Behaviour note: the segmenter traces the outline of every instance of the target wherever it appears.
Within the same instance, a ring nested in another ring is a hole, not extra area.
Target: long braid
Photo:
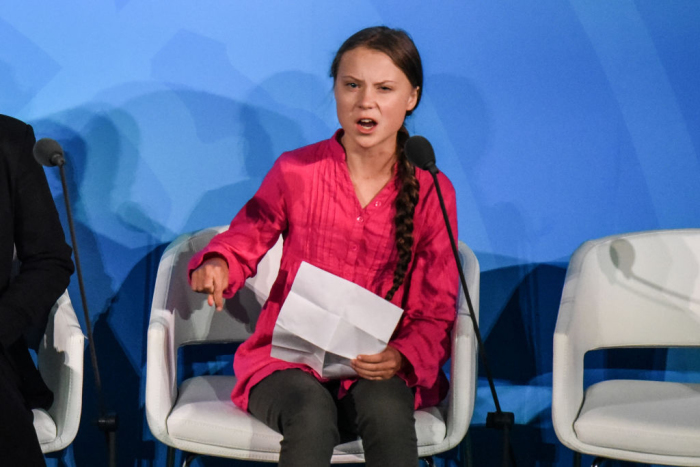
[[[404,150],[404,146],[410,135],[403,125],[397,134],[397,171],[399,187],[399,192],[396,198],[394,223],[396,228],[395,239],[398,252],[398,260],[394,274],[393,285],[386,295],[386,300],[391,300],[398,289],[403,283],[412,257],[413,235],[414,226],[413,219],[416,205],[419,198],[419,183],[415,176],[415,170],[406,157]]]
[[[411,109],[407,109],[406,116],[410,116],[420,102],[423,90],[423,72],[421,58],[415,45],[407,33],[399,29],[393,29],[383,26],[377,26],[363,29],[354,34],[343,43],[337,52],[331,65],[330,74],[336,84],[342,57],[347,52],[359,47],[364,47],[386,54],[404,74],[417,94],[416,102]],[[397,135],[397,180],[399,191],[395,203],[395,241],[398,252],[398,260],[394,274],[393,285],[384,298],[390,301],[404,282],[412,256],[414,222],[413,221],[415,209],[419,196],[419,184],[415,176],[415,170],[404,155],[404,146],[409,136],[407,129],[402,126]]]

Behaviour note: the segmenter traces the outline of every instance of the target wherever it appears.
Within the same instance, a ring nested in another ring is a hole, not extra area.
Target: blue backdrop
[[[556,441],[550,422],[552,336],[568,257],[582,241],[625,231],[700,226],[700,2],[546,0],[531,2],[358,0],[354,2],[296,1],[73,0],[62,2],[5,2],[0,9],[0,111],[32,123],[39,137],[51,137],[63,144],[69,158],[68,175],[97,346],[108,399],[122,417],[118,437],[120,465],[164,466],[164,447],[152,439],[143,415],[146,330],[155,269],[164,246],[182,232],[228,223],[281,152],[329,137],[338,126],[328,70],[335,51],[347,36],[368,25],[384,24],[409,30],[423,56],[426,76],[424,98],[408,127],[432,140],[440,168],[452,179],[458,193],[459,237],[474,249],[482,266],[481,323],[504,408],[516,412],[515,442],[521,465],[569,465],[571,454]],[[104,442],[94,425],[95,401],[91,370],[86,367],[83,425],[72,448],[49,459],[50,465],[103,466]],[[592,368],[613,364],[633,372],[641,359],[650,363],[651,376],[662,378],[700,363],[698,355],[672,350],[621,359],[607,354],[590,359]],[[493,406],[482,378],[471,430],[472,457],[476,465],[495,466],[499,455],[499,435],[483,428],[485,415]],[[55,171],[46,171],[63,218],[60,182]],[[224,354],[207,367],[228,368],[232,356]],[[218,460],[203,460],[199,465],[225,465]],[[76,280],[69,289],[78,303]],[[611,373],[593,370],[594,379]]]

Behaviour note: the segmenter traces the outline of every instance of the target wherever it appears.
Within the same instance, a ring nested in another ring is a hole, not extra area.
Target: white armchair
[[[224,311],[218,313],[208,305],[204,295],[191,292],[187,282],[187,264],[192,255],[203,248],[213,236],[228,227],[224,226],[178,237],[164,252],[158,270],[148,333],[147,354],[146,413],[149,426],[154,436],[169,447],[169,466],[174,461],[173,448],[197,454],[269,462],[278,461],[281,435],[235,406],[229,399],[236,377],[215,375],[194,377],[184,381],[178,388],[177,367],[178,348],[183,345],[204,343],[244,341],[254,330],[256,319],[278,272],[282,246],[281,241],[265,256],[258,267],[258,272],[235,297],[226,301]],[[441,406],[417,411],[415,415],[420,457],[426,457],[448,450],[458,445],[466,434],[473,413],[476,384],[476,343],[466,303],[461,300],[453,336],[451,392]],[[460,242],[460,251],[467,282],[471,289],[473,304],[478,315],[479,291],[479,265],[472,251]],[[362,443],[358,440],[336,446],[332,463],[364,462]]]
[[[652,464],[684,466],[700,466],[700,385],[666,381],[612,380],[600,382],[584,390],[584,355],[589,350],[619,347],[700,347],[700,229],[642,232],[608,237],[586,242],[578,248],[570,260],[554,337],[552,418],[555,431],[560,441],[575,452],[597,456],[594,465],[608,458]]]
[[[46,329],[37,354],[38,367],[44,381],[54,394],[54,402],[48,411],[41,409],[33,409],[34,425],[43,453],[47,453],[62,450],[73,441],[77,433],[80,421],[82,404],[84,336],[74,311],[67,290],[59,299],[52,309]]]

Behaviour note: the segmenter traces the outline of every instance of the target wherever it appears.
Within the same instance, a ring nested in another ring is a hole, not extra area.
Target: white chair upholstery
[[[187,264],[192,255],[203,248],[215,234],[228,228],[224,226],[178,237],[166,250],[159,265],[148,332],[147,355],[146,412],[149,426],[154,436],[168,446],[193,453],[223,457],[271,462],[278,461],[281,436],[247,413],[234,406],[229,397],[236,377],[226,376],[202,376],[189,379],[177,386],[177,348],[183,345],[211,342],[242,342],[252,333],[259,312],[267,296],[278,271],[282,246],[281,241],[265,256],[258,267],[258,272],[234,298],[226,301],[224,312],[217,312],[206,303],[206,296],[191,292],[187,283]],[[476,384],[476,343],[466,303],[462,298],[453,335],[453,346],[450,394],[442,406],[416,411],[416,426],[420,456],[424,457],[446,451],[458,445],[465,435],[473,413]],[[460,252],[475,311],[478,315],[479,291],[479,265],[472,251],[460,242]],[[362,447],[360,440],[337,445],[332,463],[364,462]]]
[[[700,229],[641,232],[609,237],[586,242],[578,248],[570,260],[554,337],[552,418],[555,432],[562,443],[576,452],[608,458],[651,464],[686,466],[700,466],[700,385],[665,381],[612,380],[597,383],[584,391],[584,355],[589,350],[620,347],[700,347]]]
[[[38,351],[38,367],[44,381],[54,394],[54,402],[48,411],[41,409],[33,409],[34,424],[43,453],[47,453],[62,450],[74,440],[79,426],[82,404],[84,337],[66,290],[52,309],[46,329]]]

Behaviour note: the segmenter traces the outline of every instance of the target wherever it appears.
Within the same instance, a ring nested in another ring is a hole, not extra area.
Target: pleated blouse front
[[[230,298],[243,286],[246,279],[255,275],[258,262],[282,234],[284,242],[280,271],[260,315],[253,335],[239,346],[233,361],[237,382],[232,394],[233,403],[247,410],[249,390],[263,378],[278,370],[298,367],[325,381],[309,367],[276,359],[270,356],[272,334],[277,317],[302,261],[349,280],[383,297],[391,287],[398,255],[395,246],[394,203],[398,190],[396,177],[385,186],[366,207],[361,208],[348,172],[343,146],[339,143],[340,131],[330,139],[281,155],[265,178],[256,194],[232,220],[229,230],[214,237],[208,246],[191,259],[190,271],[197,268],[207,254],[215,253],[224,257],[229,264],[229,285],[223,296]],[[440,368],[449,356],[451,328],[455,317],[458,276],[431,176],[422,170],[416,170],[420,186],[420,196],[414,217],[414,248],[408,276],[391,301],[405,311],[390,344],[399,350],[411,364],[398,374],[416,391],[416,407],[435,405],[445,395],[448,383]],[[455,195],[449,180],[440,173],[440,181],[452,226],[457,235]],[[341,397],[356,379],[341,382]]]

